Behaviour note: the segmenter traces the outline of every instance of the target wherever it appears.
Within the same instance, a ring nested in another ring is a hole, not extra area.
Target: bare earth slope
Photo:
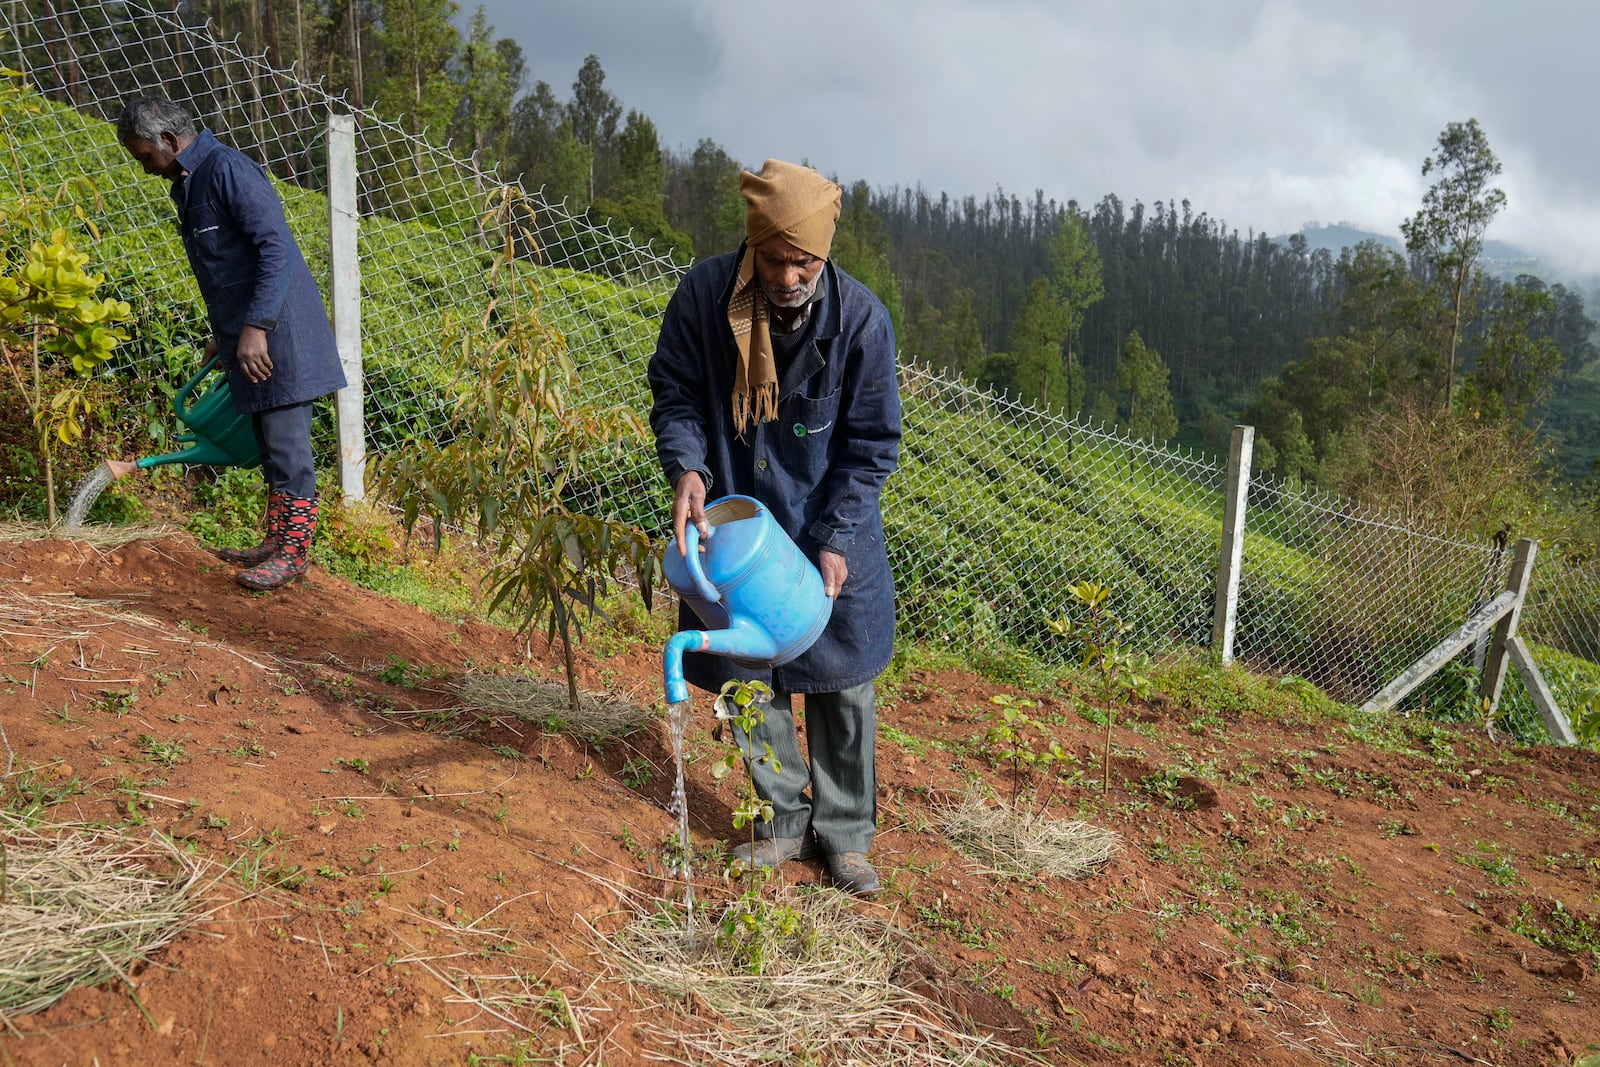
[[[121,983],[74,991],[53,1008],[0,1026],[0,1057],[6,1064],[276,1064],[513,1062],[513,1040],[536,1062],[629,1064],[676,1051],[639,1024],[664,1017],[648,996],[619,985],[596,952],[596,934],[622,921],[616,885],[673,898],[679,889],[662,875],[673,764],[662,724],[599,750],[522,720],[474,721],[451,690],[468,670],[527,670],[553,677],[560,657],[492,626],[448,623],[317,572],[274,596],[249,595],[187,534],[108,549],[58,539],[0,545],[0,713],[4,808],[169,835],[230,868],[211,892],[217,910]],[[1572,1064],[1600,1037],[1600,754],[1492,743],[1478,730],[1399,721],[1344,721],[1302,708],[1289,689],[1274,707],[1240,706],[1225,675],[1204,672],[1116,715],[1109,795],[1099,792],[1103,734],[1088,694],[1002,686],[956,670],[909,669],[885,688],[879,752],[882,896],[858,905],[908,929],[931,953],[920,987],[988,1032],[1051,1063],[1293,1064],[1310,1063]],[[1123,848],[1103,872],[1082,880],[1015,881],[983,873],[940,835],[935,816],[974,777],[1008,795],[1010,768],[986,759],[978,744],[1003,693],[1031,700],[1075,759],[1076,778],[1057,788],[1051,812],[1117,831]],[[659,708],[659,650],[612,632],[580,653],[583,686]],[[710,700],[701,694],[689,736],[691,832],[707,856],[731,835],[732,787],[711,780]],[[795,882],[821,881],[821,867],[796,863],[784,873]],[[727,892],[702,858],[703,899]]]

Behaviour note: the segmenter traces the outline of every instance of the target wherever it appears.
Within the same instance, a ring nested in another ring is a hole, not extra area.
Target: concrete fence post
[[[365,449],[363,368],[360,314],[360,267],[358,251],[357,161],[354,115],[333,113],[328,120],[330,241],[332,273],[331,295],[336,342],[347,383],[336,395],[341,488],[347,503],[365,500],[364,475]]]
[[[1253,448],[1254,427],[1241,425],[1233,427],[1227,477],[1226,499],[1214,604],[1212,647],[1224,665],[1233,662],[1243,541]]]
[[[1489,700],[1488,712],[1492,714],[1499,701],[1511,664],[1511,641],[1516,635],[1539,543],[1530,539],[1519,539],[1516,543],[1507,589],[1516,595],[1515,606],[1495,625],[1480,677],[1480,696]]]

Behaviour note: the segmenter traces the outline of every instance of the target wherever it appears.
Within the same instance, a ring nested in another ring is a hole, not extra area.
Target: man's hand
[[[696,471],[687,471],[676,481],[672,515],[673,530],[681,556],[687,556],[685,536],[687,523],[693,522],[702,538],[710,535],[710,527],[705,515],[706,489],[701,475]]]
[[[823,548],[819,553],[818,561],[826,595],[831,598],[837,598],[848,576],[848,567],[844,555],[831,548]]]
[[[236,355],[240,368],[247,378],[254,383],[264,382],[271,376],[273,365],[268,352],[266,333],[260,327],[245,325],[241,330]]]

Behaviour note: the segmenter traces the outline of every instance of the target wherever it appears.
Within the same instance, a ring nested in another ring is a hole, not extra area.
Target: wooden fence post
[[[330,242],[331,246],[333,322],[336,342],[347,385],[337,393],[336,406],[339,442],[341,488],[347,503],[365,500],[364,478],[365,450],[363,365],[360,314],[360,268],[358,252],[357,170],[354,115],[332,114],[328,120]]]
[[[1254,427],[1239,425],[1233,429],[1228,468],[1225,508],[1214,604],[1212,647],[1224,665],[1233,661],[1244,529],[1253,450]]]
[[[1490,716],[1498,703],[1510,666],[1510,641],[1515,636],[1538,547],[1538,542],[1525,538],[1517,540],[1507,587],[1516,597],[1515,605],[1494,627],[1488,653],[1483,664],[1479,693],[1481,697],[1488,699]]]

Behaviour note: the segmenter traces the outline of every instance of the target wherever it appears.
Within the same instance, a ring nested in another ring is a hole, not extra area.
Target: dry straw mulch
[[[650,708],[623,697],[602,693],[579,692],[578,710],[570,708],[568,688],[564,682],[513,674],[503,675],[482,673],[469,675],[454,688],[456,695],[470,709],[491,717],[508,716],[539,725],[550,731],[574,736],[596,745],[602,745],[638,732],[652,724],[657,717]]]
[[[0,522],[0,543],[18,543],[56,538],[84,542],[99,550],[112,550],[134,541],[159,539],[176,533],[175,527],[152,524],[139,524],[112,526],[83,525],[68,529],[60,525],[53,526],[41,523]]]
[[[937,818],[945,838],[988,873],[1017,878],[1045,877],[1084,878],[1100,871],[1121,847],[1116,833],[1079,820],[1056,819],[1012,806],[1002,800],[991,800],[980,790],[972,789],[938,811]]]
[[[730,901],[721,915],[700,918],[693,932],[686,929],[679,909],[635,895],[633,918],[607,935],[595,930],[596,952],[613,978],[632,986],[653,1008],[642,1029],[682,1055],[654,1054],[660,1060],[686,1065],[849,1064],[991,1067],[1039,1060],[994,1036],[976,1032],[962,1017],[918,990],[936,967],[885,913],[832,890],[802,891],[774,881],[761,889],[755,909],[747,896]],[[759,955],[752,954],[752,939],[765,939]]]
[[[118,980],[131,984],[129,972],[205,914],[200,901],[215,879],[213,865],[187,856],[169,840],[155,835],[139,841],[116,832],[76,824],[32,825],[8,811],[0,811],[0,1026],[10,1017],[44,1010],[74,988]]]

